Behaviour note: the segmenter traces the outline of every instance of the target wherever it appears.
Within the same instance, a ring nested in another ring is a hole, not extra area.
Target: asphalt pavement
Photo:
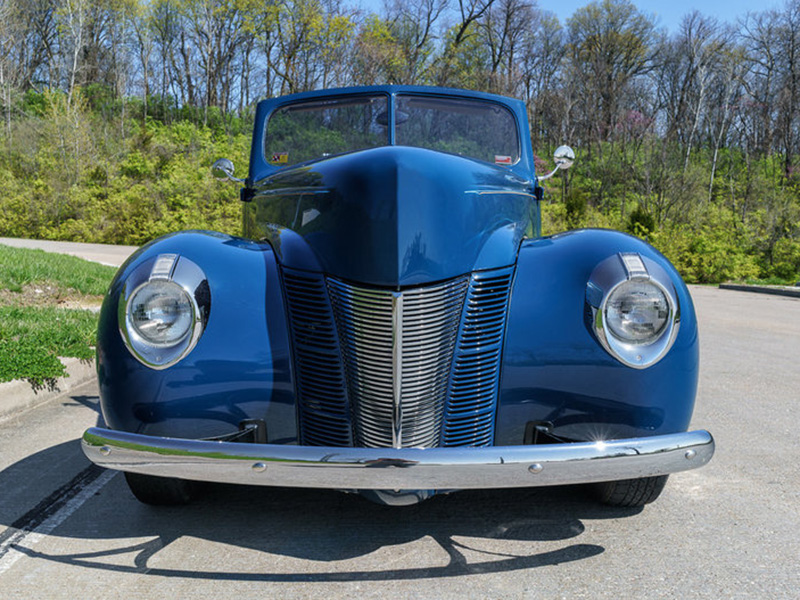
[[[708,466],[672,476],[660,500],[642,510],[612,509],[596,505],[575,488],[459,492],[407,508],[381,507],[339,492],[208,485],[201,500],[187,507],[162,509],[140,505],[127,491],[123,476],[91,467],[80,452],[78,439],[85,428],[100,422],[96,384],[91,382],[41,406],[0,420],[0,599],[100,597],[106,599],[279,597],[283,598],[616,598],[798,598],[800,587],[800,446],[797,442],[800,338],[800,299],[691,286],[700,321],[702,372],[692,428],[707,428],[717,437],[717,453]]]

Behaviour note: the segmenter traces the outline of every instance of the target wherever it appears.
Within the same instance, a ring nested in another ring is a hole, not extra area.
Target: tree
[[[480,43],[476,42],[473,33],[475,28],[473,24],[479,21],[493,4],[494,0],[459,0],[460,22],[451,28],[446,36],[442,56],[436,77],[437,84],[442,86],[454,85],[453,81],[457,81],[475,79],[474,68],[467,69],[474,74],[467,77],[463,70],[464,64],[476,53],[481,53]],[[461,67],[457,73],[453,74],[454,62],[458,62]],[[470,47],[464,48],[465,44]]]
[[[152,35],[154,44],[159,57],[161,75],[158,93],[163,107],[170,95],[178,96],[178,88],[182,88],[181,83],[183,79],[176,60],[177,42],[182,34],[182,28],[175,0],[152,0],[147,6],[143,16],[146,21],[146,25]]]
[[[538,15],[532,3],[525,0],[499,0],[486,12],[481,24],[481,36],[489,50],[491,58],[489,67],[490,71],[489,85],[491,90],[500,93],[513,95],[517,90],[520,80],[519,61],[525,41],[531,34],[532,25],[536,22]]]
[[[181,13],[186,22],[186,34],[191,49],[187,48],[183,52],[192,52],[196,57],[200,68],[197,74],[196,84],[203,96],[204,121],[207,121],[209,107],[218,107],[225,111],[229,103],[232,87],[233,74],[232,67],[244,35],[244,17],[236,0],[193,0],[182,2]]]
[[[155,48],[155,41],[153,29],[148,25],[148,12],[149,4],[144,4],[139,0],[129,0],[129,9],[127,13],[128,25],[134,37],[134,43],[135,53],[140,66],[143,110],[142,119],[147,119],[149,99],[152,93],[151,88],[151,76],[153,69],[151,58]]]
[[[539,140],[556,146],[571,137],[566,118],[569,114],[569,106],[561,78],[562,74],[562,62],[566,52],[563,29],[554,14],[538,11],[536,20],[531,25],[530,33],[525,39],[521,53],[520,69],[521,73],[521,88],[519,92],[529,107],[529,117],[534,144]]]
[[[596,142],[612,139],[625,99],[625,95],[636,78],[649,72],[653,67],[657,49],[657,36],[652,18],[644,15],[628,0],[604,0],[591,3],[577,10],[568,21],[568,58],[570,65],[570,75],[583,100],[579,108],[582,125],[586,139]]]
[[[429,71],[432,66],[435,47],[434,43],[435,39],[434,27],[447,7],[447,0],[392,0],[391,4],[387,4],[387,24],[392,38],[402,60],[401,71],[395,74],[393,83],[418,84],[433,80]]]

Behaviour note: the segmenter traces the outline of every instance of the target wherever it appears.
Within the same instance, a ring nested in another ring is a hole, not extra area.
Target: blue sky
[[[758,3],[751,0],[634,0],[634,4],[644,13],[655,15],[660,26],[665,27],[671,32],[677,31],[683,16],[696,9],[702,14],[714,17],[723,22],[734,24],[739,17],[743,17],[749,12],[758,12],[783,7],[783,0],[764,0]],[[589,4],[588,0],[538,0],[539,8],[553,12],[558,16],[563,25],[576,9]]]
[[[723,22],[734,24],[739,17],[744,17],[748,11],[761,11],[783,7],[784,0],[762,0],[758,3],[751,0],[633,0],[635,5],[643,12],[656,16],[658,25],[666,28],[671,32],[676,32],[683,16],[695,9],[705,15],[714,17]],[[588,4],[590,0],[537,0],[540,8],[555,13],[563,25],[576,9]],[[356,3],[369,10],[380,12],[383,6],[383,0],[355,0]],[[457,7],[457,1],[453,0],[453,4]]]

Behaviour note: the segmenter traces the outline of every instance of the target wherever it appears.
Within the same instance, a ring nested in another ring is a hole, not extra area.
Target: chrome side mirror
[[[538,177],[539,181],[545,180],[553,176],[559,169],[564,170],[568,169],[573,165],[575,158],[575,154],[572,148],[563,144],[562,146],[558,147],[554,153],[555,169],[548,174]]]
[[[554,160],[557,167],[563,170],[569,169],[572,166],[575,159],[575,154],[572,148],[563,144],[562,146],[558,147],[554,153]]]
[[[245,180],[234,176],[235,169],[232,161],[226,158],[221,158],[214,162],[211,168],[212,176],[221,181],[228,180],[243,184]]]

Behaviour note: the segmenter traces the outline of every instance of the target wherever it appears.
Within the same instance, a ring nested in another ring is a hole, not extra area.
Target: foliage
[[[18,307],[0,306],[0,382],[24,378],[38,384],[65,375],[64,367],[57,357],[74,357],[87,360],[92,359],[97,321],[96,314],[83,310],[67,310],[49,307]]]
[[[39,386],[44,382],[64,375],[64,366],[57,357],[73,357],[88,360],[93,357],[98,314],[89,310],[61,308],[65,301],[98,305],[113,276],[115,269],[70,256],[48,253],[38,250],[21,249],[0,245],[0,357],[0,382],[24,378]]]
[[[6,151],[0,155],[0,235],[104,243],[142,244],[160,235],[187,228],[211,229],[233,233],[239,233],[240,209],[234,188],[214,182],[209,175],[209,165],[220,156],[232,157],[239,165],[246,164],[250,137],[244,134],[228,135],[223,131],[182,119],[169,125],[151,118],[141,121],[131,118],[104,119],[90,109],[81,90],[77,90],[71,102],[60,92],[45,92],[44,114],[15,123]]]
[[[800,0],[789,0],[779,9],[750,12],[741,22],[729,26],[693,10],[669,36],[629,0],[589,0],[563,23],[531,0],[394,0],[372,13],[351,0],[120,0],[89,3],[84,0],[6,1],[0,7],[0,235],[100,242],[139,244],[184,227],[239,233],[241,216],[235,189],[210,180],[207,167],[219,156],[231,157],[241,169],[246,165],[255,100],[285,93],[356,84],[435,84],[476,89],[522,98],[527,105],[536,152],[541,155],[567,141],[580,152],[574,169],[549,181],[542,211],[545,232],[588,226],[614,227],[646,238],[668,255],[691,282],[753,277],[792,281],[800,277],[800,18]],[[473,153],[461,140],[442,139],[444,149]],[[351,142],[318,135],[314,142],[331,147]]]
[[[104,295],[116,269],[111,267],[91,262],[72,256],[45,252],[40,250],[22,249],[0,244],[0,290],[8,290],[21,293],[23,286],[46,282],[57,282],[61,288],[74,290],[83,295]]]
[[[665,254],[689,282],[708,283],[730,280],[774,280],[792,283],[800,278],[800,196],[793,187],[785,185],[780,177],[771,176],[774,157],[769,157],[746,166],[745,157],[735,151],[728,150],[722,160],[727,177],[715,191],[711,201],[699,175],[707,171],[709,156],[699,154],[689,166],[685,176],[670,183],[670,190],[659,197],[651,192],[652,173],[646,159],[647,153],[628,161],[627,168],[614,168],[608,157],[616,151],[610,143],[600,145],[601,152],[588,156],[583,152],[569,172],[548,181],[542,210],[543,232],[548,235],[564,230],[585,227],[600,227],[624,230],[645,239]],[[650,140],[651,146],[665,145],[664,141]],[[624,156],[615,159],[624,163]],[[539,170],[548,170],[546,163]]]

